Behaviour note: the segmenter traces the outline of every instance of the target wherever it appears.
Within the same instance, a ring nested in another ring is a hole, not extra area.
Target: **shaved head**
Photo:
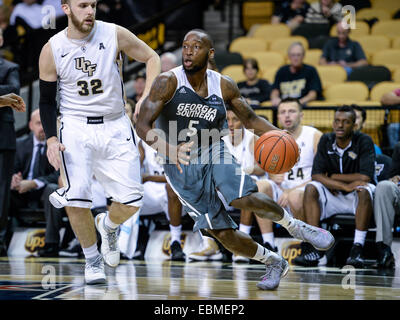
[[[184,40],[191,34],[197,34],[201,41],[203,41],[209,48],[213,48],[214,46],[213,40],[212,39],[210,35],[205,31],[201,29],[195,29],[191,30],[185,35]]]

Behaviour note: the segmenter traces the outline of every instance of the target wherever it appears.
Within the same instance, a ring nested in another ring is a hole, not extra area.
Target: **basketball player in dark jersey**
[[[286,275],[289,268],[288,262],[280,256],[258,244],[249,236],[237,230],[237,225],[228,214],[219,196],[223,197],[230,206],[255,212],[260,217],[270,219],[284,226],[293,237],[307,241],[320,250],[327,250],[334,244],[334,237],[325,230],[310,226],[299,220],[293,218],[282,208],[265,194],[259,193],[256,185],[249,176],[242,172],[233,157],[224,147],[222,136],[217,140],[208,133],[222,130],[226,122],[226,110],[225,105],[229,105],[247,128],[252,129],[259,137],[268,130],[279,130],[266,120],[256,115],[241,95],[235,82],[231,79],[207,68],[208,60],[214,56],[213,42],[209,35],[203,31],[197,29],[189,32],[184,37],[182,49],[182,65],[158,76],[153,83],[150,93],[145,99],[140,110],[137,123],[137,134],[165,158],[164,170],[168,181],[189,214],[195,222],[193,231],[201,230],[216,238],[226,248],[235,254],[257,260],[266,264],[267,273],[257,285],[260,289],[269,290],[277,288],[282,277]],[[156,122],[157,130],[152,130],[152,122]]]

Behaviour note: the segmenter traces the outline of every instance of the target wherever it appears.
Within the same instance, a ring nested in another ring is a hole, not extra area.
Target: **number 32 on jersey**
[[[81,96],[87,96],[90,94],[94,94],[92,95],[103,93],[102,87],[102,83],[100,79],[91,79],[90,82],[83,80],[78,81],[76,85],[80,87],[80,89],[77,93]]]

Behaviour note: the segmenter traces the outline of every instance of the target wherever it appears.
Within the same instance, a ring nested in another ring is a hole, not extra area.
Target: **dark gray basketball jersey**
[[[183,67],[179,66],[171,70],[175,75],[177,79],[177,87],[174,96],[164,107],[156,122],[157,128],[162,130],[165,134],[166,139],[171,145],[176,145],[182,142],[194,141],[198,148],[210,146],[212,142],[211,135],[214,137],[219,136],[221,131],[225,127],[226,119],[226,111],[220,85],[221,75],[215,71],[207,70],[207,78],[208,94],[206,98],[201,97],[194,91],[187,78]]]

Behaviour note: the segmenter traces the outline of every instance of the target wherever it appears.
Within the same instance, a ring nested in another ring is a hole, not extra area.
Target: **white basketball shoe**
[[[120,259],[120,250],[118,244],[119,233],[118,235],[119,227],[114,231],[109,230],[105,225],[105,219],[107,214],[108,213],[104,212],[99,214],[95,217],[95,224],[96,228],[100,234],[102,239],[101,248],[101,252],[103,256],[105,263],[111,267],[115,267],[119,265]]]

